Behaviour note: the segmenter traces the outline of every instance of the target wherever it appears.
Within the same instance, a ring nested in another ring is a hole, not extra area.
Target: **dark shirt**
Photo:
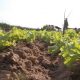
[[[68,27],[68,22],[67,17],[64,21],[64,29],[67,29]]]

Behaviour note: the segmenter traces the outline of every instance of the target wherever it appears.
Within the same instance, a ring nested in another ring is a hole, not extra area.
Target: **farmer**
[[[63,32],[64,35],[66,29],[68,29],[68,21],[66,17],[64,20]]]

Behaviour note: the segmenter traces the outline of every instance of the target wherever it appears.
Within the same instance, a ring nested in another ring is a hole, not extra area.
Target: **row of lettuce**
[[[9,32],[5,32],[2,30],[0,30],[0,49],[3,49],[5,47],[12,46],[16,46],[16,43],[19,41],[24,41],[32,43],[33,42],[36,40],[40,40],[46,42],[48,44],[55,44],[51,46],[48,51],[50,51],[48,52],[53,54],[58,53],[56,52],[61,51],[59,55],[63,56],[64,58],[64,62],[65,64],[70,66],[71,65],[75,62],[75,61],[80,60],[80,36],[79,36],[80,34],[75,32],[74,30],[70,29],[66,31],[64,35],[63,36],[62,32],[53,31],[49,31],[43,30],[44,31],[40,30],[42,31],[30,30],[25,30],[24,28],[24,30],[16,28],[16,27],[12,28]]]

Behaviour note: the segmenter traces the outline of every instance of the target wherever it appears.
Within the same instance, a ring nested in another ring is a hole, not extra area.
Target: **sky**
[[[64,19],[64,11],[65,13],[65,17],[69,18],[68,19],[69,27],[75,27],[73,28],[78,27],[76,28],[80,27],[80,4],[79,0],[0,0],[0,22],[2,22],[14,25],[19,25],[25,27],[40,28],[47,24],[55,25],[61,27],[61,28],[63,27]],[[66,13],[65,11],[66,9]]]

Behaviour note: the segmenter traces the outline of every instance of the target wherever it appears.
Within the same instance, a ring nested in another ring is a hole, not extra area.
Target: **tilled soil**
[[[47,44],[43,42],[37,41],[31,44],[31,43],[22,42],[18,42],[16,46],[14,47],[8,48],[4,50],[1,52],[0,53],[0,80],[72,80],[71,77],[71,72],[64,66],[63,62],[63,58],[57,55],[58,56],[54,56],[53,54],[48,53],[48,44]]]

